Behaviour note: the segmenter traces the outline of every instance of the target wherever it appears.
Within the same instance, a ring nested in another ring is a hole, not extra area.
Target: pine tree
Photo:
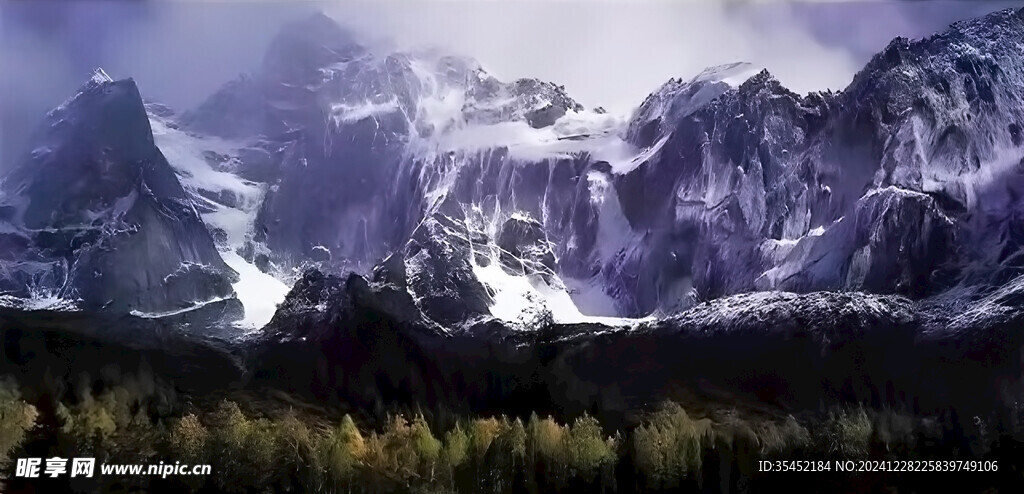
[[[169,444],[173,455],[191,463],[205,463],[207,455],[206,450],[209,433],[195,414],[187,414],[175,422],[169,433]]]
[[[422,463],[425,471],[430,482],[433,482],[435,468],[442,447],[441,442],[436,439],[432,434],[423,416],[418,414],[412,424],[412,438],[417,455]]]
[[[445,434],[444,444],[441,456],[443,461],[447,467],[450,480],[450,485],[453,490],[456,486],[456,470],[467,461],[469,453],[469,437],[462,429],[460,424],[456,423],[454,427]]]
[[[11,459],[11,453],[23,443],[29,430],[34,426],[38,415],[37,408],[21,400],[16,384],[9,380],[0,381],[0,472],[6,472]],[[0,474],[1,479],[4,474]],[[0,483],[0,488],[4,487]]]
[[[334,481],[340,484],[350,484],[355,476],[357,467],[363,459],[367,451],[367,446],[365,441],[350,415],[346,414],[338,426],[329,435],[327,470]]]
[[[638,427],[635,431],[633,437],[634,457],[637,468],[645,475],[649,486],[671,488],[679,486],[680,481],[688,475],[699,474],[703,459],[703,446],[710,434],[710,423],[708,419],[692,420],[682,407],[674,403],[670,403],[652,415],[649,423]]]
[[[592,481],[596,473],[605,465],[614,460],[613,444],[603,436],[602,430],[597,420],[592,416],[586,414],[577,419],[564,437],[565,446],[568,462],[574,472],[579,475],[586,481]]]
[[[540,487],[547,483],[553,483],[556,489],[564,483],[565,477],[563,470],[566,462],[564,435],[566,430],[550,418],[540,419],[533,413],[527,426],[527,448],[536,476],[534,482]]]

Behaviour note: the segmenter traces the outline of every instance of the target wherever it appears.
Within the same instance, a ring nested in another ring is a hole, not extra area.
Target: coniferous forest
[[[41,479],[47,492],[193,492],[468,493],[588,493],[757,491],[780,488],[795,492],[833,490],[870,493],[881,487],[959,486],[970,491],[1021,480],[1021,452],[1011,431],[957,431],[941,417],[918,417],[894,409],[836,408],[802,418],[723,410],[706,417],[693,414],[675,402],[661,403],[627,429],[609,430],[590,414],[573,417],[527,416],[460,417],[441,411],[393,411],[375,419],[347,414],[334,418],[298,408],[271,406],[240,396],[242,403],[226,399],[202,404],[170,404],[162,393],[131,386],[117,386],[94,393],[85,391],[58,403],[44,400],[29,404],[21,398],[15,381],[5,378],[0,391],[0,468],[9,473],[13,457],[92,457],[113,464],[172,462],[212,465],[211,476],[136,476]],[[953,457],[981,460],[997,465],[997,472],[920,473],[837,472],[835,460],[863,466],[863,461],[947,459]],[[830,470],[823,472],[759,472],[759,461],[830,461]],[[21,492],[28,478],[6,478],[4,492]]]

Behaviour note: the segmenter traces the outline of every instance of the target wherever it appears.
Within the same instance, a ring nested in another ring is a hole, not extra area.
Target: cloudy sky
[[[135,77],[145,97],[183,110],[197,104],[228,79],[257,67],[267,43],[282,23],[321,9],[375,43],[388,39],[399,46],[436,45],[474,57],[499,78],[536,77],[564,84],[573,96],[586,105],[626,112],[641,102],[645,95],[671,77],[690,77],[708,66],[744,60],[767,68],[795,92],[843,88],[862,65],[894,36],[921,37],[942,29],[951,22],[1020,3],[1001,1],[921,1],[907,0],[786,2],[765,0],[421,0],[323,3],[310,1],[28,1],[0,0],[0,156],[9,155],[46,110],[66,99],[96,66],[102,66],[114,77]]]
[[[351,19],[355,27],[388,34],[403,44],[432,43],[463,51],[479,59],[490,71],[503,78],[533,76],[565,84],[571,95],[585,104],[627,110],[639,104],[649,92],[671,77],[691,77],[707,67],[742,60],[767,68],[792,90],[802,93],[815,90],[844,88],[863,64],[895,36],[921,37],[941,29],[953,21],[1003,8],[1008,2],[956,1],[831,1],[803,2],[755,1],[544,1],[486,0],[433,2],[425,1],[352,4],[325,8],[335,19]]]

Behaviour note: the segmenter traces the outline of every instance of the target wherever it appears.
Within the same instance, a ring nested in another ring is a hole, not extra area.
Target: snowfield
[[[168,126],[161,118],[151,116],[150,121],[156,143],[178,175],[183,185],[191,194],[194,200],[210,212],[201,213],[202,220],[211,228],[223,231],[227,240],[217,246],[223,259],[239,276],[239,281],[233,284],[235,294],[245,309],[244,318],[236,323],[240,328],[251,330],[260,328],[270,321],[276,309],[290,289],[288,285],[271,275],[263,272],[237,253],[252,232],[252,225],[265,193],[265,186],[245,180],[232,173],[214,169],[203,155],[203,151],[211,151],[224,156],[235,156],[240,145],[216,138],[196,136]],[[209,197],[221,197],[222,193],[231,196],[238,207],[229,207]],[[212,301],[198,302],[196,308]]]

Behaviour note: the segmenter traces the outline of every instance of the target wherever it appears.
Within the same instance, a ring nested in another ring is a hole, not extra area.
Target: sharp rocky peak
[[[652,146],[660,139],[670,133],[678,122],[728,92],[744,87],[747,92],[754,91],[756,87],[760,87],[777,82],[767,71],[747,62],[736,62],[707,68],[688,80],[677,78],[671,79],[649,95],[633,114],[627,127],[626,140],[642,149]]]
[[[152,313],[186,309],[192,304],[231,297],[235,274],[221,259],[211,237],[166,159],[155,145],[144,102],[133,79],[115,80],[98,69],[76,95],[48,114],[34,135],[31,148],[2,181],[4,199],[14,204],[5,209],[14,229],[5,233],[9,239],[17,236],[17,251],[0,259],[0,290],[22,298],[42,295],[80,304],[81,308]]]
[[[21,218],[29,228],[39,228],[51,223],[56,215],[66,222],[73,216],[84,215],[129,193],[157,154],[144,103],[133,79],[113,80],[100,68],[74,96],[50,112],[34,134],[32,148],[8,174],[3,185],[10,197],[26,196]],[[79,211],[68,209],[67,204],[90,207]]]
[[[362,45],[356,36],[325,15],[318,15],[286,25],[270,45],[262,68],[251,78],[238,79],[225,87],[184,118],[185,124],[197,130],[233,137],[248,135],[275,135],[305,129],[322,135],[336,133],[333,127],[354,125],[363,120],[377,121],[382,135],[380,140],[392,142],[409,137],[426,137],[468,123],[494,123],[522,120],[537,128],[549,126],[568,111],[582,111],[583,107],[569,96],[562,86],[528,77],[505,83],[492,76],[474,59],[444,52],[436,48],[407,51],[384,51]]]
[[[914,79],[927,71],[942,71],[961,68],[954,65],[974,60],[998,59],[1004,63],[1019,66],[1019,42],[1024,33],[1024,10],[1005,9],[978,18],[956,22],[945,31],[916,40],[900,37],[893,39],[882,51],[875,55],[855,77],[847,91],[856,93],[865,86],[871,86],[876,79]]]
[[[269,74],[277,74],[283,77],[302,77],[332,63],[344,62],[366,51],[365,47],[358,43],[353,33],[346,29],[321,11],[308,17],[291,22],[282,27],[271,43],[264,57],[264,71]]]

